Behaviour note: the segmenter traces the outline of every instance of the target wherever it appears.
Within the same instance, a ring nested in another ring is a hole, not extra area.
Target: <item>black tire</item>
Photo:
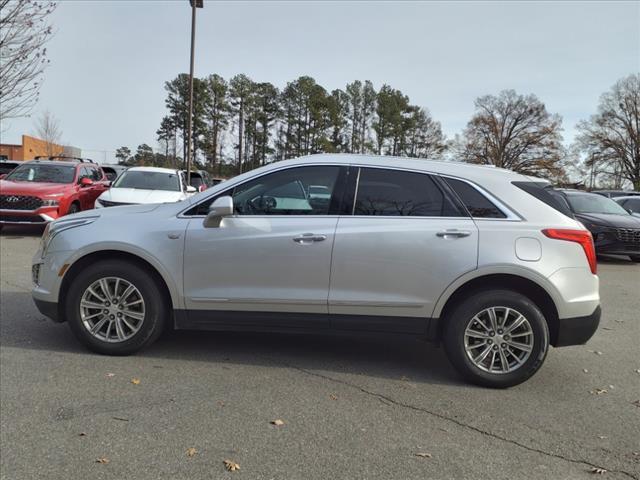
[[[535,374],[544,362],[549,346],[549,335],[548,326],[544,316],[538,307],[527,297],[519,293],[509,290],[496,289],[477,292],[468,297],[450,311],[444,320],[443,342],[448,358],[458,372],[472,383],[490,388],[506,388],[522,383]],[[478,367],[467,354],[465,347],[465,331],[475,315],[490,307],[507,307],[521,313],[529,322],[533,336],[533,344],[528,358],[517,368],[513,371],[502,373],[490,373]]]
[[[65,310],[66,318],[73,333],[86,347],[97,353],[111,355],[129,355],[151,345],[161,334],[168,317],[169,306],[162,300],[167,297],[153,275],[143,268],[131,263],[120,260],[104,260],[96,263],[84,269],[72,281],[66,299]],[[129,282],[137,288],[144,300],[145,312],[141,327],[131,338],[117,343],[110,343],[95,337],[84,326],[80,311],[80,301],[86,289],[98,280],[106,277],[119,277]]]
[[[80,206],[77,202],[73,202],[70,206],[66,214],[68,215],[80,212],[81,210]]]
[[[631,261],[636,263],[640,263],[640,255],[630,255],[629,257]]]

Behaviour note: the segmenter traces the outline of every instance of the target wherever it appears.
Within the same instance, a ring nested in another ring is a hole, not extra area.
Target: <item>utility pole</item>
[[[190,0],[190,3],[192,11],[191,34],[190,72],[189,79],[189,105],[188,128],[187,140],[188,144],[187,149],[187,185],[190,185],[191,162],[192,158],[193,114],[193,85],[194,63],[195,38],[196,18],[196,8],[203,8],[203,0]]]

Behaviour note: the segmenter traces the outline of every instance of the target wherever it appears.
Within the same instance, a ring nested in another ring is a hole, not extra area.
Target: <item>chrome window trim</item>
[[[185,212],[214,197],[247,181],[252,181],[266,175],[288,169],[315,166],[358,167],[358,174],[354,196],[354,203],[351,215],[234,215],[233,218],[273,218],[277,217],[292,218],[327,218],[331,217],[376,218],[390,218],[407,219],[411,218],[422,219],[426,218],[437,219],[471,219],[478,221],[520,222],[525,219],[495,196],[479,185],[467,179],[453,175],[427,170],[413,169],[401,167],[372,165],[356,163],[322,162],[316,162],[307,164],[290,165],[268,171],[243,181],[237,181],[218,192],[214,193],[197,203],[192,204],[177,214],[177,218],[205,218],[207,215],[185,215]],[[454,217],[432,216],[378,216],[354,215],[357,195],[359,186],[361,168],[374,168],[378,169],[402,171],[454,179],[465,182],[491,201],[505,216],[505,218],[488,218],[468,216]],[[233,181],[229,179],[226,183]]]

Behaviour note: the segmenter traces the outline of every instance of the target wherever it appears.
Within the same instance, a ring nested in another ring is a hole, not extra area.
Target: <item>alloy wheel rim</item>
[[[530,356],[533,349],[534,337],[532,326],[525,316],[513,308],[500,306],[493,306],[485,309],[473,316],[466,326],[464,334],[464,344],[466,353],[471,362],[479,369],[492,374],[505,374],[513,372],[522,366]]]
[[[104,342],[115,343],[123,342],[133,337],[141,329],[145,316],[145,302],[138,288],[130,282],[119,277],[104,277],[93,282],[84,292],[80,301],[80,314],[83,325],[92,336]]]

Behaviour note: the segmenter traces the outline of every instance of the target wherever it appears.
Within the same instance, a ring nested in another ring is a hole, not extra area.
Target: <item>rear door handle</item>
[[[312,233],[304,233],[293,238],[293,241],[300,244],[309,244],[326,240],[326,235],[319,235]]]
[[[440,231],[435,234],[439,237],[444,238],[450,237],[457,238],[467,237],[471,235],[471,231],[452,229],[447,229],[449,230]]]

